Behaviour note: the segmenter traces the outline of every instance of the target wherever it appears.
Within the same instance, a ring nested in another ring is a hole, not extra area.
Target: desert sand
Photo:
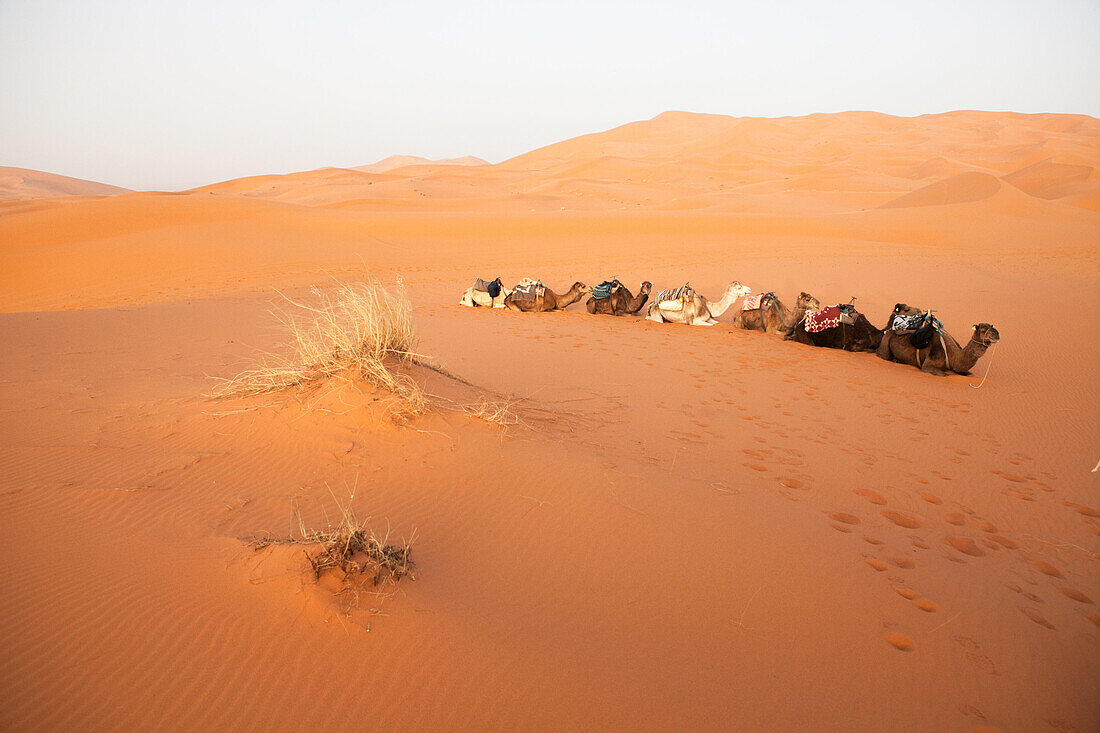
[[[1100,304],[1100,121],[1086,116],[963,112],[907,118],[860,112],[765,120],[675,112],[544,147],[494,166],[420,162],[379,170],[339,168],[239,179],[174,194],[17,186],[0,207],[0,549],[6,593],[0,596],[0,727],[5,729],[748,730],[1092,731],[1100,727],[1100,504],[1096,447],[1100,344],[1090,324]],[[817,349],[729,326],[697,328],[586,314],[582,303],[549,315],[462,308],[457,299],[476,276],[535,277],[555,289],[617,277],[631,287],[692,285],[715,299],[732,279],[791,300],[803,289],[827,303],[855,301],[878,327],[898,301],[933,309],[962,342],[975,322],[993,322],[1002,339],[969,376],[936,377],[868,355]],[[441,407],[401,427],[387,419],[385,394],[354,386],[229,400],[207,397],[218,384],[285,340],[268,311],[285,295],[309,300],[312,285],[401,277],[414,304],[421,352],[464,382],[421,367],[411,373],[441,406],[485,399],[511,401],[519,424],[504,429]],[[418,577],[352,611],[306,573],[296,552],[253,552],[249,538],[291,533],[296,512],[319,524],[352,489],[357,514],[413,543]]]

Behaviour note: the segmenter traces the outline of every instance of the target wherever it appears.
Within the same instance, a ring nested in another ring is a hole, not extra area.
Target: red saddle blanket
[[[839,326],[841,322],[841,310],[839,306],[835,305],[824,308],[819,311],[806,311],[804,323],[807,332],[819,332],[826,329]]]

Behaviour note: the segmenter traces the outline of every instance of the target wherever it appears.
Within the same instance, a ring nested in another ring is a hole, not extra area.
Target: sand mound
[[[0,167],[0,201],[18,201],[34,199],[67,196],[103,196],[127,193],[127,189],[106,184],[28,169],[9,167]]]
[[[1056,163],[1048,159],[1020,169],[1006,176],[1002,179],[1030,195],[1049,200],[1083,192],[1079,184],[1087,182],[1095,169],[1087,165],[1071,165]]]
[[[904,195],[881,206],[881,208],[903,208],[968,203],[984,200],[996,194],[1001,188],[1000,180],[990,174],[977,172],[965,172],[928,185]]]
[[[419,165],[448,166],[488,166],[488,162],[474,156],[466,156],[433,160],[419,156],[399,155],[393,155],[374,163],[350,168],[353,170],[370,173],[382,173],[406,166]]]

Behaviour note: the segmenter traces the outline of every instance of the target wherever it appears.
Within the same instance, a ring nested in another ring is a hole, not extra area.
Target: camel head
[[[648,295],[651,291],[652,287],[652,283],[648,281],[643,281],[640,286],[639,293],[643,293]]]
[[[988,323],[980,323],[974,325],[972,339],[987,347],[998,342],[1000,338],[997,329]]]
[[[743,284],[739,281],[734,281],[727,287],[727,293],[733,293],[735,297],[744,297],[752,293],[752,289],[748,286]]]
[[[592,292],[592,288],[581,282],[577,281],[572,286],[571,290],[576,290],[583,295],[588,294]]]
[[[919,309],[904,303],[897,303],[894,308],[893,313],[895,315],[917,315],[922,312]]]
[[[796,302],[796,306],[805,310],[820,311],[821,307],[820,301],[811,295],[805,292],[801,292]]]

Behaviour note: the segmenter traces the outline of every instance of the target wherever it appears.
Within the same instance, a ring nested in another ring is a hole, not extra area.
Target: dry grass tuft
[[[512,408],[521,400],[505,401],[491,401],[483,398],[479,403],[460,405],[462,412],[470,417],[503,427],[509,427],[518,425],[522,422],[518,414]]]
[[[214,397],[244,397],[303,387],[338,376],[353,376],[392,393],[404,403],[394,414],[395,419],[423,413],[428,408],[428,399],[412,379],[391,369],[393,363],[413,363],[422,357],[415,352],[417,343],[411,304],[400,280],[392,291],[375,281],[356,283],[338,283],[332,291],[312,290],[317,304],[301,302],[281,294],[287,306],[270,311],[290,336],[286,357],[267,353],[258,366],[227,380],[214,393]]]
[[[317,581],[328,572],[335,572],[342,585],[341,593],[349,592],[355,594],[362,590],[362,580],[369,579],[373,587],[393,584],[405,577],[415,580],[415,564],[411,558],[411,546],[415,536],[398,544],[391,544],[388,529],[385,535],[379,536],[363,521],[357,520],[351,507],[354,495],[343,505],[333,496],[340,511],[340,519],[337,525],[322,529],[307,529],[298,506],[296,510],[299,535],[285,538],[256,538],[248,543],[257,552],[273,545],[305,545],[313,548],[305,553]]]

